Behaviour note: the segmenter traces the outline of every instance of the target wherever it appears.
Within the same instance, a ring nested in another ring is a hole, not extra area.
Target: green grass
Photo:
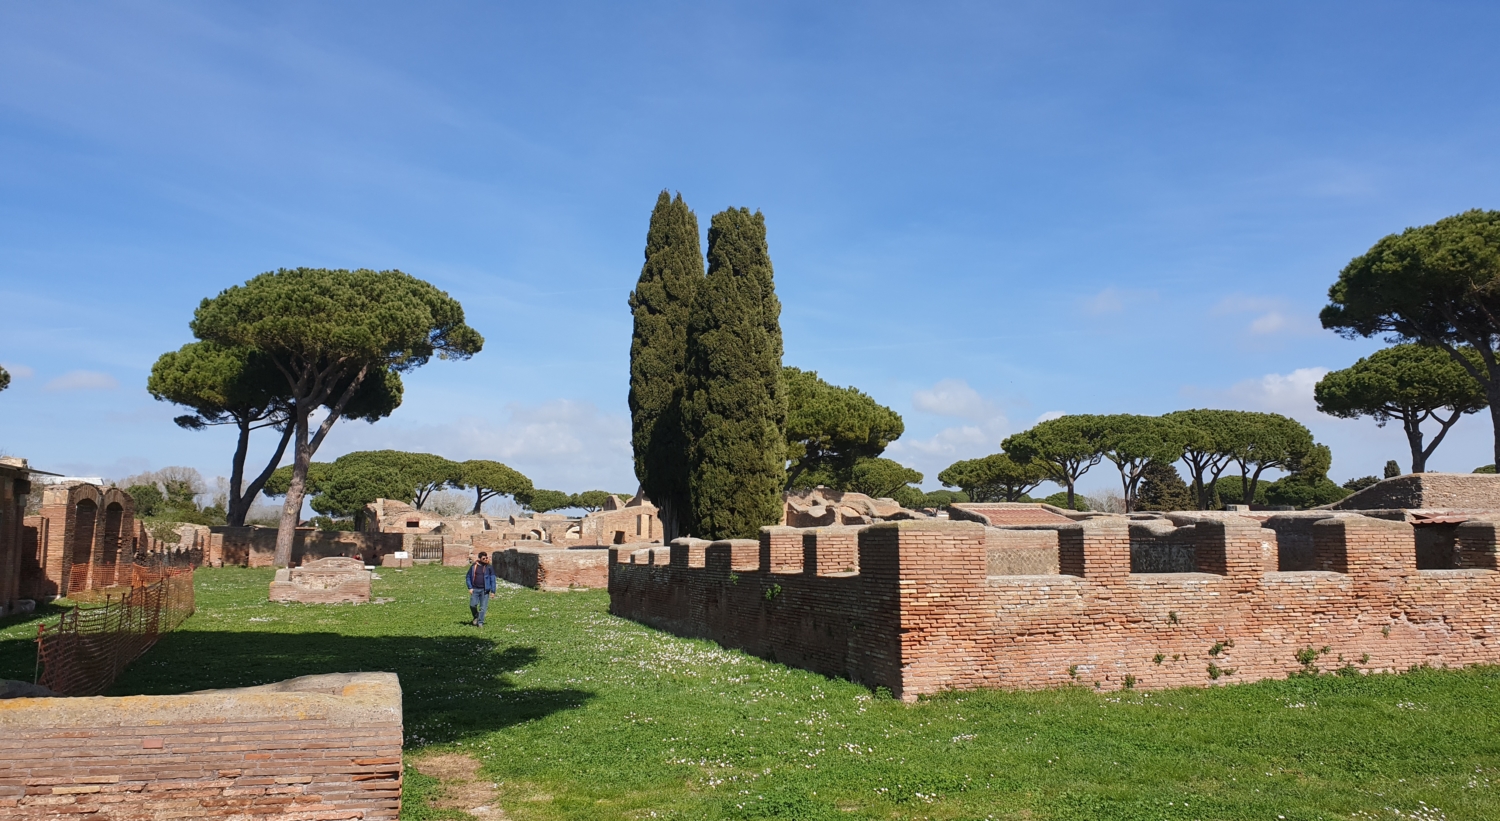
[[[455,750],[480,758],[511,819],[1252,819],[1500,819],[1500,669],[1420,670],[1397,676],[1325,676],[1196,690],[1100,693],[1081,687],[1035,693],[967,692],[903,705],[853,685],[765,662],[706,642],[679,639],[608,615],[606,594],[505,590],[495,598],[485,630],[469,627],[462,570],[422,566],[406,572],[382,571],[374,595],[395,598],[390,604],[351,606],[278,605],[265,601],[269,571],[232,569],[198,571],[198,613],[125,673],[113,694],[163,693],[254,684],[333,671],[390,670],[399,673],[404,692],[408,753]],[[34,623],[0,622],[0,677],[31,679]],[[457,817],[420,807],[437,784],[418,776],[408,783],[407,819]]]

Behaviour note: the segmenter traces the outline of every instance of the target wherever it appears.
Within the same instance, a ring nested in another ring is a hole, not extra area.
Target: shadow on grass
[[[387,671],[398,674],[403,692],[404,720],[408,746],[448,743],[583,706],[594,694],[586,690],[519,687],[512,675],[539,660],[539,650],[526,646],[501,647],[496,641],[480,636],[399,636],[365,637],[326,633],[218,632],[182,631],[164,635],[154,648],[125,671],[107,695],[166,694],[269,683],[306,675],[342,672]]]
[[[12,634],[0,640],[0,679],[10,679],[32,681],[37,658],[35,641],[38,622],[55,625],[62,615],[72,609],[71,602],[65,604],[49,603],[39,603],[35,612],[0,618],[0,632]]]

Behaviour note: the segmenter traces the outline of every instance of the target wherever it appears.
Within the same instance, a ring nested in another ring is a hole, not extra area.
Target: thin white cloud
[[[1316,366],[1296,369],[1286,374],[1271,373],[1257,378],[1240,381],[1221,393],[1229,407],[1278,413],[1289,416],[1307,419],[1317,414],[1313,391],[1315,386],[1329,371],[1327,367]]]
[[[1261,343],[1291,336],[1310,336],[1320,333],[1322,329],[1315,315],[1307,311],[1296,309],[1288,300],[1241,294],[1233,294],[1223,298],[1211,308],[1210,315],[1224,317],[1250,314],[1251,318],[1244,328],[1245,334]]]
[[[914,391],[912,402],[916,410],[938,416],[962,420],[961,424],[949,426],[926,438],[903,438],[891,444],[885,455],[923,472],[928,487],[937,487],[936,474],[955,461],[987,455],[1000,450],[1000,441],[1012,431],[1009,420],[999,404],[983,397],[964,380],[946,378],[929,388]]]
[[[43,390],[53,392],[90,390],[113,390],[119,387],[119,383],[112,375],[98,371],[76,370],[62,375],[51,380],[43,386]]]
[[[1088,315],[1097,316],[1122,312],[1128,307],[1142,303],[1156,301],[1157,295],[1155,291],[1145,291],[1123,290],[1111,286],[1105,288],[1093,296],[1082,300],[1083,311]]]
[[[1059,418],[1067,414],[1065,411],[1057,410],[1045,412],[1038,416],[1033,424],[1039,424],[1042,422],[1048,421]]]
[[[0,362],[0,367],[2,367],[11,375],[13,379],[27,379],[35,376],[35,371],[31,368],[22,364],[6,362]]]
[[[919,410],[938,415],[970,419],[979,419],[988,418],[999,412],[995,405],[983,399],[966,381],[957,379],[945,379],[935,384],[932,388],[919,390],[913,393],[913,406]]]
[[[534,405],[511,403],[495,416],[468,416],[437,425],[405,426],[390,420],[372,425],[345,422],[343,430],[335,429],[339,452],[385,448],[436,453],[455,460],[494,459],[523,472],[539,486],[574,492],[594,488],[633,493],[635,487],[628,417],[608,414],[589,401],[557,399]],[[332,459],[335,455],[319,453],[318,460]]]

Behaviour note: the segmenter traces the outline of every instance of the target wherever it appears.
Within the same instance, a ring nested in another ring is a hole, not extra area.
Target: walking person
[[[487,553],[480,552],[475,562],[470,567],[466,575],[466,583],[470,593],[471,624],[480,627],[484,627],[489,601],[496,593],[496,578]]]

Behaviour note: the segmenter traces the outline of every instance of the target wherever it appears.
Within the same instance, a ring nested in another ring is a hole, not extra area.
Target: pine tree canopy
[[[969,500],[976,502],[1017,502],[1048,478],[1048,473],[1039,462],[1019,463],[1003,452],[975,459],[957,461],[939,474],[938,478],[945,486],[960,488]]]
[[[1341,418],[1371,417],[1381,426],[1392,420],[1399,421],[1407,438],[1412,458],[1412,473],[1422,473],[1431,454],[1462,415],[1477,412],[1488,405],[1483,385],[1447,353],[1434,347],[1402,343],[1359,360],[1349,368],[1328,373],[1316,384],[1314,394],[1319,411]],[[1484,367],[1483,359],[1472,348],[1464,347],[1458,350],[1476,371]],[[1438,425],[1432,440],[1424,445],[1423,423],[1433,419]]]
[[[840,490],[851,489],[856,464],[863,460],[879,457],[888,445],[904,432],[904,424],[899,414],[855,388],[834,386],[819,378],[816,372],[785,366],[783,376],[788,405],[786,430],[788,466],[788,489],[802,489],[821,485]]]
[[[698,537],[713,539],[756,537],[760,527],[780,522],[785,474],[787,404],[782,382],[782,339],[779,323],[780,305],[776,295],[763,215],[742,208],[726,210],[713,216],[709,232],[707,276],[698,292],[689,325],[687,366],[683,411],[689,465],[690,531]]]

